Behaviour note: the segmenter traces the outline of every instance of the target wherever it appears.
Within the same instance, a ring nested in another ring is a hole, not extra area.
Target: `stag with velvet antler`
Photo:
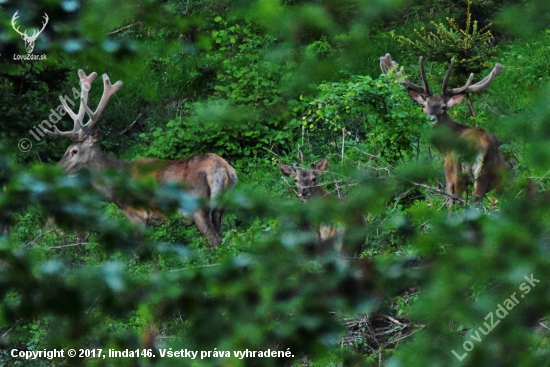
[[[88,96],[91,84],[98,75],[94,72],[88,76],[80,69],[79,72],[81,91],[81,103],[77,114],[68,106],[64,98],[59,96],[63,107],[74,122],[73,131],[61,131],[54,125],[54,131],[45,130],[49,135],[69,138],[73,141],[58,164],[69,174],[73,174],[84,168],[97,171],[109,168],[118,171],[122,175],[137,177],[142,175],[153,176],[159,184],[172,183],[182,184],[190,192],[202,199],[211,200],[236,184],[237,178],[235,169],[223,158],[213,153],[198,154],[187,158],[175,160],[142,159],[131,162],[123,161],[109,156],[96,143],[100,134],[97,123],[109,99],[122,85],[121,81],[111,84],[108,76],[103,74],[104,90],[98,106],[94,112],[88,106]],[[192,221],[209,241],[211,246],[217,246],[222,242],[221,225],[224,208],[219,206],[212,207],[202,207],[191,213],[180,212],[184,216],[190,215]],[[154,208],[136,207],[118,194],[113,187],[106,187],[94,182],[97,189],[105,194],[108,199],[124,211],[128,219],[133,223],[146,226],[163,215]],[[84,120],[86,113],[90,119],[85,125]]]
[[[434,95],[430,89],[426,75],[423,57],[419,59],[420,70],[423,86],[418,85],[409,81],[404,73],[396,69],[397,63],[391,59],[390,53],[380,58],[380,67],[385,74],[393,68],[402,85],[405,86],[410,97],[414,102],[422,106],[424,112],[433,122],[433,126],[447,135],[447,139],[434,140],[434,144],[444,157],[444,168],[446,183],[446,193],[451,197],[457,197],[461,198],[468,181],[468,176],[473,176],[475,191],[475,202],[480,202],[487,193],[499,185],[505,166],[505,162],[499,147],[499,143],[494,135],[478,127],[470,127],[454,121],[447,113],[448,109],[459,104],[468,93],[484,90],[502,70],[502,65],[497,63],[491,72],[484,79],[472,85],[473,75],[471,73],[465,85],[459,88],[448,88],[448,84],[454,64],[454,59],[452,59],[448,70],[444,78],[441,95]],[[448,206],[452,205],[452,201],[448,200]]]
[[[35,45],[36,40],[45,28],[48,23],[49,19],[48,15],[45,13],[43,17],[44,21],[42,24],[42,28],[38,31],[33,29],[33,33],[30,37],[27,33],[27,30],[24,32],[19,31],[19,26],[16,26],[16,21],[18,18],[18,11],[16,11],[12,18],[11,23],[13,28],[17,33],[21,35],[25,43],[25,47],[28,53],[32,53]]]

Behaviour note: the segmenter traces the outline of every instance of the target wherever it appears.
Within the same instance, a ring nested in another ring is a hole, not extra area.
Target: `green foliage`
[[[442,62],[447,62],[454,56],[456,60],[456,73],[460,75],[465,79],[469,73],[476,73],[487,68],[489,64],[490,57],[495,54],[496,50],[492,44],[493,36],[490,30],[491,23],[479,29],[477,20],[472,21],[472,15],[470,9],[472,0],[466,0],[467,4],[466,21],[464,29],[460,28],[457,24],[454,18],[446,18],[449,26],[432,21],[431,23],[436,29],[435,33],[422,27],[420,30],[415,29],[413,40],[404,36],[397,36],[397,39],[400,44],[418,55],[434,60]]]
[[[230,24],[217,15],[213,20],[218,28],[211,31],[214,48],[205,55],[206,61],[217,65],[216,83],[211,98],[206,101],[186,102],[179,118],[167,122],[165,130],[157,127],[153,132],[150,151],[151,155],[161,157],[172,157],[210,150],[226,156],[247,157],[258,155],[263,147],[279,145],[286,148],[283,143],[292,139],[292,132],[298,125],[296,116],[300,109],[300,102],[285,94],[281,85],[289,79],[296,63],[280,60],[271,60],[266,58],[266,48],[276,39],[259,33],[250,23],[240,24]],[[141,138],[148,138],[144,133]]]
[[[315,141],[315,149],[322,149],[324,154],[328,152],[339,154],[347,148],[356,148],[371,155],[380,157],[383,161],[393,164],[398,161],[407,162],[419,154],[419,128],[425,120],[418,106],[413,106],[397,80],[392,76],[383,75],[375,80],[369,76],[354,76],[344,82],[338,83],[321,84],[318,88],[318,95],[311,101],[303,119],[303,126],[310,131],[310,139]],[[328,150],[332,144],[333,150]]]

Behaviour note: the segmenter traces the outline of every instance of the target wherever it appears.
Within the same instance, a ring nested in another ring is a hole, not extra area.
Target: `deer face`
[[[94,169],[94,162],[97,160],[93,158],[98,154],[97,150],[102,151],[99,147],[94,144],[97,140],[99,134],[96,129],[94,132],[83,141],[79,142],[75,142],[68,147],[58,165],[64,169],[67,174],[74,174],[84,168]]]
[[[451,96],[447,98],[444,95],[434,96],[429,95],[425,96],[417,92],[410,88],[408,88],[408,94],[413,101],[421,106],[424,112],[432,122],[433,125],[437,125],[438,122],[442,122],[447,114],[448,109],[460,103],[466,95],[463,93]]]
[[[300,198],[305,200],[313,196],[321,196],[325,194],[324,190],[319,185],[317,180],[319,175],[323,173],[328,166],[328,158],[324,158],[317,163],[312,163],[308,169],[304,169],[296,165],[292,166],[282,163],[278,163],[283,174],[288,177],[293,178],[297,187],[297,193]]]

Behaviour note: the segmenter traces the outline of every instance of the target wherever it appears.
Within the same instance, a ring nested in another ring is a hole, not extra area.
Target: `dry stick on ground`
[[[360,317],[355,319],[343,319],[341,320],[348,329],[347,335],[343,339],[343,345],[355,346],[359,342],[362,346],[367,349],[372,356],[379,354],[380,350],[390,347],[399,341],[408,338],[418,331],[424,328],[424,325],[409,323],[403,318],[398,319],[387,315],[374,314],[374,315]]]

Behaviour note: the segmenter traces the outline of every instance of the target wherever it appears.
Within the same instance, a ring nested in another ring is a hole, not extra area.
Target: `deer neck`
[[[311,197],[323,197],[327,195],[327,192],[320,186],[315,186],[310,189],[311,191]]]
[[[110,169],[115,170],[123,174],[130,174],[132,165],[133,164],[110,156],[96,144],[94,144],[91,150],[89,160],[87,164],[87,168],[93,171],[98,172],[105,169]],[[109,183],[107,184],[102,184],[96,180],[93,180],[93,186],[99,191],[105,195],[107,199],[120,207],[119,203],[115,194],[115,189],[113,185]]]
[[[435,120],[434,127],[444,127],[449,129],[454,132],[458,133],[462,131],[463,129],[467,127],[467,126],[461,124],[455,121],[445,112],[445,113],[436,116]]]
[[[92,151],[92,156],[89,163],[89,168],[94,171],[100,171],[104,169],[112,169],[123,172],[124,171],[130,172],[132,166],[131,162],[124,161],[108,155],[106,152],[101,149],[98,145],[94,144]]]

